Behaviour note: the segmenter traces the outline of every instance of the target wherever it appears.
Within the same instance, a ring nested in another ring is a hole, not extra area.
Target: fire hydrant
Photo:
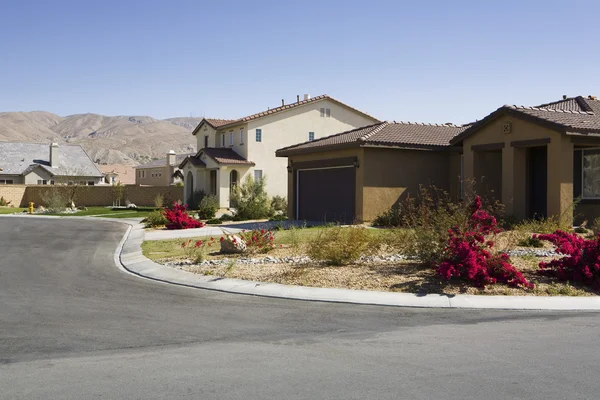
[[[28,210],[29,214],[33,214],[34,210],[34,202],[29,202],[29,205]]]

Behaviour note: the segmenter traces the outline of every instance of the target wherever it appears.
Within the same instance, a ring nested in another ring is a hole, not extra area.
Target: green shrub
[[[223,214],[220,218],[221,221],[225,222],[230,221],[234,221],[234,216],[233,216],[229,214]]]
[[[287,216],[283,215],[275,215],[268,219],[272,222],[277,221],[284,221],[288,220]]]
[[[236,212],[235,216],[241,220],[256,219],[260,219],[267,218],[273,215],[273,210],[271,209],[269,200],[265,189],[266,181],[266,177],[256,182],[250,175],[242,184],[235,186],[231,194],[231,200],[236,206]]]
[[[145,228],[152,228],[166,225],[167,221],[162,211],[158,210],[155,210],[148,214],[145,219],[141,222],[144,223]]]
[[[69,196],[61,187],[55,186],[46,190],[42,195],[42,200],[45,206],[49,212],[54,213],[58,213],[62,212],[66,209],[69,202]]]
[[[582,234],[586,234],[588,233],[588,229],[587,229],[583,226],[579,226],[574,229],[575,234],[576,233]]]
[[[4,197],[0,197],[0,206],[5,207],[11,204],[11,201],[7,201]]]
[[[222,223],[222,220],[217,218],[213,218],[206,220],[206,224],[211,225],[218,225]]]
[[[539,238],[532,236],[530,236],[525,239],[523,239],[518,242],[518,246],[527,247],[531,247],[538,248],[543,247],[543,243]]]
[[[200,208],[200,204],[205,197],[207,196],[205,192],[202,190],[197,190],[192,193],[192,194],[191,198],[187,199],[188,201],[188,209],[191,210],[197,210]]]
[[[203,220],[207,219],[211,219],[215,218],[217,211],[219,207],[219,201],[216,195],[205,195],[201,200],[198,206],[199,209],[198,214],[198,218]]]
[[[345,227],[335,226],[320,230],[318,234],[308,242],[308,254],[313,260],[322,261],[330,265],[346,265],[356,261],[367,248],[371,240],[371,236],[369,230],[363,227]]]
[[[287,214],[287,208],[288,206],[286,198],[277,195],[271,198],[271,206],[272,210],[281,212],[285,214],[286,212]]]
[[[157,208],[162,208],[164,205],[165,198],[164,194],[160,193],[159,193],[155,196],[154,201],[154,206]]]

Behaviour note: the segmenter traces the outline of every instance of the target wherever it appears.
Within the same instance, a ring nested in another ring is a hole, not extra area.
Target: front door
[[[528,176],[529,218],[544,218],[547,214],[547,146],[541,147],[533,147],[528,150],[529,154],[528,167]]]

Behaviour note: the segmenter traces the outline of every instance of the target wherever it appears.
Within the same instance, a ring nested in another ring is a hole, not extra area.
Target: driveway
[[[600,351],[595,338],[600,327],[600,315],[593,313],[521,312],[399,308],[320,303],[241,296],[166,285],[128,275],[114,266],[113,253],[126,228],[117,222],[56,219],[0,218],[0,399],[88,399],[95,398],[166,399],[470,399],[588,399],[597,397]]]

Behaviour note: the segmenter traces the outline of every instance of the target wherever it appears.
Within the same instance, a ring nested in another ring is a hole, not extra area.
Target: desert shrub
[[[67,193],[63,191],[61,187],[55,186],[45,191],[42,195],[42,200],[45,206],[49,212],[54,213],[58,213],[62,212],[66,209],[69,202],[69,197]]]
[[[281,215],[275,215],[269,218],[269,221],[272,222],[282,221],[286,221],[288,220],[287,216],[283,215],[279,214]]]
[[[229,221],[233,221],[235,217],[229,214],[223,214],[220,218],[221,221],[225,222]]]
[[[167,221],[166,228],[170,230],[198,228],[205,226],[205,224],[195,219],[188,214],[186,205],[182,205],[177,203],[174,203],[172,208],[163,210],[163,214]]]
[[[206,260],[206,258],[209,248],[216,244],[215,239],[211,237],[209,240],[204,241],[200,240],[196,241],[189,239],[191,240],[184,241],[181,245],[187,258],[198,264]]]
[[[216,195],[205,195],[201,200],[198,206],[199,211],[198,212],[198,219],[211,219],[215,218],[216,214],[219,207],[219,201]]]
[[[278,211],[286,214],[288,205],[285,197],[276,195],[276,196],[272,197],[271,202],[271,209],[275,211]]]
[[[373,222],[373,226],[386,227],[398,227],[402,225],[402,216],[401,209],[400,205],[394,205],[388,210],[377,216]]]
[[[188,205],[189,209],[196,210],[200,209],[200,204],[202,201],[207,195],[204,191],[200,189],[201,190],[197,190],[192,193],[191,198],[187,199],[188,201]]]
[[[595,290],[600,290],[600,235],[592,239],[585,239],[575,233],[570,233],[560,230],[558,230],[551,234],[547,234],[535,235],[541,240],[545,240],[550,242],[556,246],[556,253],[564,255],[564,257],[539,264],[540,270],[543,274],[555,277],[563,281],[573,281],[591,287]]]
[[[162,208],[164,205],[165,198],[164,194],[160,193],[159,193],[155,196],[154,201],[154,206],[157,208]]]
[[[250,253],[266,253],[270,251],[274,248],[274,235],[273,231],[269,230],[262,229],[260,230],[257,229],[249,231],[243,231],[237,235],[245,242],[246,246],[246,251]]]
[[[266,177],[256,181],[249,175],[242,184],[235,186],[231,194],[231,201],[236,204],[236,212],[235,216],[241,220],[256,219],[261,219],[270,217],[273,213],[265,188],[266,182]]]
[[[502,283],[515,287],[533,288],[533,284],[529,283],[520,271],[510,264],[510,257],[505,253],[493,255],[490,250],[495,243],[485,238],[500,232],[496,219],[481,208],[481,200],[477,196],[471,205],[471,215],[465,228],[455,226],[450,229],[447,244],[444,251],[444,259],[437,268],[437,274],[443,278],[449,280],[454,277],[459,277],[482,288],[489,284]]]
[[[0,206],[5,207],[11,204],[11,201],[7,201],[4,197],[0,197]]]
[[[141,222],[144,223],[145,228],[152,228],[166,225],[168,221],[167,220],[164,215],[162,211],[158,210],[155,210],[148,214],[145,219]]]
[[[518,242],[518,246],[527,247],[531,247],[538,248],[543,247],[543,243],[542,242],[538,237],[534,236],[530,236],[524,239],[523,239]]]
[[[369,230],[363,227],[347,227],[333,226],[319,231],[317,235],[308,242],[308,254],[311,259],[318,261],[322,261],[331,265],[346,265],[356,261],[368,247],[371,237]]]
[[[590,227],[595,237],[596,236],[599,234],[600,234],[600,217],[596,217],[598,218],[595,218]]]
[[[218,218],[213,218],[206,220],[205,224],[206,223],[208,225],[218,225],[222,223],[222,220]]]

